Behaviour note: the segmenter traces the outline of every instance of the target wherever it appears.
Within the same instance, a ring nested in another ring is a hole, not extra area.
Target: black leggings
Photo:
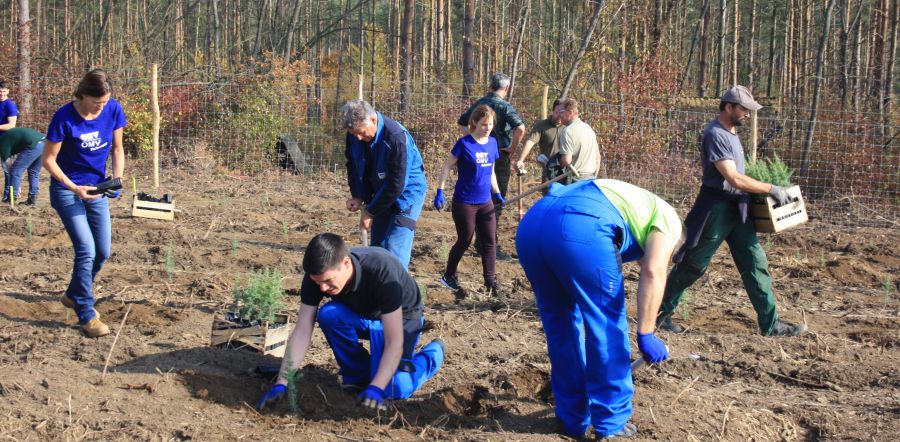
[[[452,207],[452,215],[456,228],[458,239],[449,252],[446,270],[447,275],[456,275],[458,265],[464,253],[468,249],[477,228],[480,237],[483,242],[482,247],[479,251],[482,259],[483,273],[485,284],[489,284],[495,281],[496,247],[496,231],[495,212],[493,202],[489,200],[486,204],[476,205],[453,202]]]

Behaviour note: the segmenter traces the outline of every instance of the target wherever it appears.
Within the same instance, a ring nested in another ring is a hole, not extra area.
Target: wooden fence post
[[[758,133],[758,111],[751,111],[751,135],[749,156],[752,161],[756,161],[757,157]]]
[[[153,176],[154,188],[159,188],[159,143],[160,121],[160,111],[158,99],[158,65],[154,63],[151,67],[151,106],[153,114],[152,117],[152,145],[153,167]]]
[[[358,99],[363,100],[364,98],[363,93],[365,92],[363,91],[364,75],[359,73],[358,78],[359,76],[358,91]]]
[[[548,107],[547,109],[548,100],[549,86],[545,85],[543,89],[542,106],[542,119],[546,119],[548,115]]]

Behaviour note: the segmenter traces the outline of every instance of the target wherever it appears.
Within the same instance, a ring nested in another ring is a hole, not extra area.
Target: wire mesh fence
[[[314,176],[324,171],[343,172],[345,132],[340,127],[339,107],[359,94],[358,84],[322,86],[299,76],[288,81],[257,76],[232,78],[214,83],[160,81],[159,99],[161,115],[160,146],[161,173],[173,179],[190,180],[195,170],[217,168],[223,173],[248,176],[278,171]],[[829,112],[818,122],[806,172],[795,177],[805,193],[812,217],[836,224],[869,225],[895,225],[900,205],[900,126],[884,125],[878,115]],[[594,128],[601,142],[605,176],[631,182],[659,194],[685,213],[699,188],[699,138],[704,127],[715,118],[717,109],[686,109],[670,102],[646,106],[647,101],[612,99],[581,102],[581,118]],[[377,109],[408,127],[423,154],[427,175],[434,180],[449,149],[461,133],[455,121],[470,103],[458,93],[462,87],[437,82],[416,84],[416,91],[401,99],[397,85],[362,92]],[[780,156],[790,167],[799,168],[809,123],[800,113],[763,109],[759,114],[758,157]],[[126,145],[131,156],[146,157],[149,152],[151,115],[148,79],[123,79],[116,82],[116,96],[121,100],[130,124],[126,131]],[[37,77],[34,88],[42,92],[25,124],[43,130],[55,110],[69,98],[77,81]],[[522,86],[512,101],[528,126],[540,117],[542,99],[536,91]],[[529,164],[531,183],[540,176],[537,164]],[[750,142],[749,127],[739,130],[745,148]],[[274,174],[282,179],[290,179],[290,174]]]

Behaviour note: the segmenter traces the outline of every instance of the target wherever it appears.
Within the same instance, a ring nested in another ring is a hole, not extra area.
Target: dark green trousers
[[[741,222],[739,212],[733,203],[723,202],[713,207],[697,245],[686,252],[681,262],[675,265],[667,277],[665,292],[659,315],[671,315],[678,305],[686,289],[704,274],[713,256],[723,241],[728,243],[732,257],[739,271],[745,288],[752,304],[757,313],[760,331],[764,336],[770,333],[777,319],[776,303],[772,290],[772,279],[768,269],[768,262],[763,249],[758,240],[753,222],[749,217],[746,223]]]

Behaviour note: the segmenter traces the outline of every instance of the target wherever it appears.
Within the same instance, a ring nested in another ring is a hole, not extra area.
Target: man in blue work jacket
[[[359,391],[357,398],[361,406],[376,410],[387,410],[386,400],[408,398],[422,385],[436,375],[444,360],[445,348],[442,340],[436,338],[416,353],[417,343],[424,325],[424,302],[418,285],[393,254],[377,247],[358,247],[350,249],[337,234],[325,233],[314,236],[307,246],[302,264],[305,273],[300,290],[300,305],[296,325],[288,339],[286,351],[276,384],[256,403],[259,410],[283,397],[287,390],[289,373],[299,370],[310,347],[314,324],[318,322],[339,365],[344,389]],[[361,344],[360,340],[369,340],[369,351]]]
[[[427,186],[422,158],[409,131],[399,123],[374,110],[370,104],[363,100],[351,100],[342,107],[343,125],[347,131],[345,155],[347,159],[348,182],[352,196],[346,201],[347,209],[354,212],[362,209],[360,227],[370,233],[370,245],[384,248],[396,255],[404,267],[408,268],[416,223],[422,209]]]

